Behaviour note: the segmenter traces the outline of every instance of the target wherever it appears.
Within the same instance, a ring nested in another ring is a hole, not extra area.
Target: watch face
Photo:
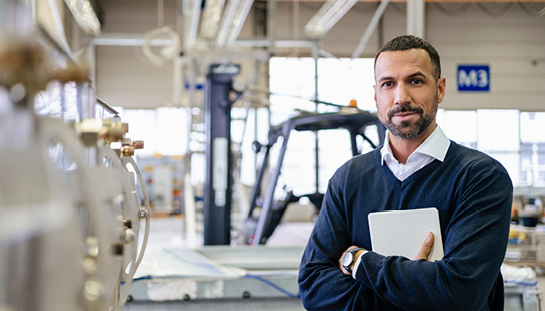
[[[353,259],[353,253],[350,251],[348,251],[343,257],[342,263],[345,267],[350,265],[352,263]]]

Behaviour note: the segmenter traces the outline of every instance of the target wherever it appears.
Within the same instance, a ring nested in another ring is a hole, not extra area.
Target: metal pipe
[[[274,45],[276,35],[275,32],[276,9],[276,0],[268,0],[267,3],[267,34],[269,46],[268,45],[268,50],[270,55],[273,55],[275,51],[275,43]]]
[[[382,0],[381,4],[379,5],[361,39],[351,57],[352,58],[356,58],[360,57],[366,46],[366,45],[375,29],[383,14],[390,0]]]
[[[286,48],[290,48],[294,47],[299,48],[312,48],[314,44],[314,41],[308,40],[274,40],[274,47]],[[235,42],[234,46],[245,47],[269,47],[271,43],[270,44],[270,40],[258,39],[253,40],[249,39],[250,40],[239,40]]]
[[[315,111],[318,112],[318,99],[319,95],[318,84],[318,68],[319,52],[320,50],[319,45],[319,41],[316,41],[313,50],[313,57],[315,61]],[[315,192],[318,193],[319,185],[319,144],[318,131],[314,131],[315,135]]]

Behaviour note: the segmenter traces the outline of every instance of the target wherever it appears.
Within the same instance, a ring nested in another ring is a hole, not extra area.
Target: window
[[[337,111],[337,107],[325,104],[315,105],[315,60],[311,58],[271,58],[270,63],[270,90],[272,94],[270,100],[271,124],[277,125],[298,114],[300,110],[323,113]],[[319,58],[318,63],[318,100],[346,107],[352,99],[356,100],[360,109],[367,110],[373,112],[377,110],[374,101],[374,78],[373,73],[374,59],[351,59]],[[291,132],[279,182],[279,187],[286,185],[297,195],[307,194],[316,192],[316,134],[312,132]],[[349,135],[346,130],[328,130],[318,132],[318,158],[319,164],[318,179],[318,190],[323,193],[326,189],[328,181],[338,167],[352,157]],[[275,167],[282,142],[278,142],[271,152],[271,167]],[[357,142],[367,150],[371,149],[361,139]],[[373,134],[368,134],[372,140],[378,141]],[[283,191],[276,191],[277,195]]]
[[[179,108],[159,108],[155,110],[143,110],[125,109],[113,108],[120,112],[121,121],[129,124],[129,133],[125,136],[135,140],[144,140],[145,145],[144,149],[137,151],[137,155],[152,155],[156,154],[169,155],[182,155],[186,153],[187,145],[187,123],[188,125],[186,110]]]
[[[545,113],[541,112],[520,112],[520,135],[521,147],[520,152],[521,156],[520,163],[520,186],[537,186],[541,187],[545,186],[545,138],[543,134],[545,131]]]
[[[455,111],[439,109],[436,120],[449,138],[464,146],[482,151],[496,159],[505,166],[515,186],[545,186],[545,120],[545,113],[537,112],[521,112],[517,110],[488,109],[471,111]],[[318,60],[318,78],[319,100],[346,106],[351,99],[357,99],[359,108],[373,112],[376,111],[373,95],[373,59],[341,59],[327,58]],[[277,95],[271,96],[271,123],[276,124],[284,121],[296,112],[296,109],[315,111],[314,95],[314,60],[310,58],[272,58],[270,64],[270,91]],[[342,151],[333,146],[335,142],[342,144],[343,137],[339,132],[330,134],[319,134],[320,143],[319,148],[320,174],[319,188],[322,192],[334,171],[333,166],[337,167],[350,158],[349,145],[347,151]],[[290,169],[297,169],[301,165],[314,165],[314,144],[301,141],[302,139],[313,140],[306,136],[289,138],[297,141],[299,156],[295,157],[298,162],[290,163],[291,168],[285,167],[282,173],[289,174]],[[290,175],[290,182],[295,181],[300,184],[306,184],[305,189],[314,186],[314,171]],[[319,105],[318,112],[334,111],[331,107]]]

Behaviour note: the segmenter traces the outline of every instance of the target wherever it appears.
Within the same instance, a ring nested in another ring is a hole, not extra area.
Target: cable
[[[513,2],[510,2],[505,5],[502,9],[496,12],[493,12],[486,8],[483,3],[479,2],[477,2],[478,7],[485,13],[491,17],[496,18],[498,18],[504,15],[514,4]]]
[[[134,278],[132,281],[133,283],[138,281],[147,280],[156,279],[150,275],[147,276],[140,277],[138,278]],[[126,283],[124,282],[120,282],[121,285],[123,285]]]
[[[256,279],[265,283],[270,286],[287,295],[288,296],[295,298],[300,298],[300,295],[298,294],[294,294],[284,289],[272,282],[260,276],[254,275],[245,275],[247,276],[243,276],[242,279],[246,279],[251,278]]]
[[[445,15],[453,17],[461,15],[463,13],[465,13],[472,4],[472,2],[467,2],[462,5],[462,6],[454,10],[449,10],[444,7],[438,3],[436,2],[432,2],[431,4],[435,6],[438,10],[445,14]]]
[[[517,3],[519,6],[525,13],[534,18],[539,18],[544,16],[545,14],[545,7],[543,8],[538,12],[534,12],[528,9],[525,5],[525,4],[519,1],[517,1]]]

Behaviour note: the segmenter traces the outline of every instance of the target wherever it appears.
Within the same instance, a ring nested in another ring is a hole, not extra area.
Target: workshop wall
[[[447,96],[441,107],[447,109],[471,110],[496,108],[529,111],[545,111],[544,91],[545,79],[545,17],[534,17],[523,10],[539,11],[543,5],[527,3],[522,7],[518,4],[493,3],[465,5],[461,3],[428,3],[426,9],[426,39],[433,43],[441,53],[443,74],[447,79]],[[172,96],[172,66],[155,67],[143,61],[134,47],[118,47],[98,46],[96,50],[97,60],[97,95],[115,106],[123,106],[127,108],[154,108],[170,103]],[[104,33],[142,34],[157,28],[157,6],[155,1],[139,1],[115,0],[102,3],[105,12]],[[323,38],[321,50],[339,57],[349,57],[355,49],[377,7],[377,3],[358,3]],[[405,33],[406,27],[405,3],[391,3],[384,13],[383,19],[370,39],[361,57],[372,57],[383,43],[395,36]],[[461,93],[457,89],[457,66],[464,64],[484,64],[490,66],[490,92]],[[293,2],[277,2],[277,13],[275,27],[276,37],[280,39],[293,39],[296,34]],[[301,2],[299,8],[298,31],[300,39],[304,37],[304,27],[322,3]],[[279,56],[310,56],[310,48],[288,49],[277,48],[275,54]],[[175,0],[165,0],[165,24],[175,25]],[[251,12],[238,39],[245,39],[254,37],[253,16]],[[247,61],[242,74],[250,78],[253,74],[253,61]],[[502,8],[506,5],[510,6],[503,13]]]

